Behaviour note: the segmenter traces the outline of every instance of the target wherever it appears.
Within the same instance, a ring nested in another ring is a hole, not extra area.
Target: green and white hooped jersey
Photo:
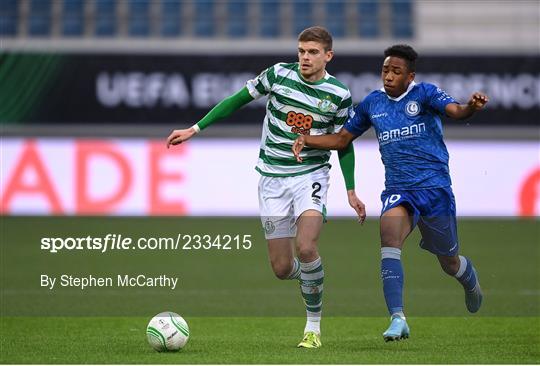
[[[306,82],[300,75],[298,63],[278,63],[264,71],[254,79],[247,81],[246,85],[249,92],[253,98],[257,99],[265,95],[268,96],[258,163],[255,169],[265,176],[292,176],[304,174],[329,165],[330,151],[310,148],[304,148],[301,154],[304,162],[298,163],[295,159],[291,149],[293,142],[300,134],[309,135],[320,135],[337,133],[343,126],[348,117],[348,109],[352,104],[351,95],[348,88],[327,72],[322,80],[315,82]]]

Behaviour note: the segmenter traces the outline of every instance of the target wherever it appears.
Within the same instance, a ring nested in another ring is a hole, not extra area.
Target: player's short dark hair
[[[386,49],[384,53],[385,58],[391,56],[398,57],[404,59],[407,63],[408,70],[412,72],[415,72],[416,65],[416,61],[418,57],[417,53],[411,46],[404,44],[397,44],[399,45],[394,45]]]
[[[332,50],[332,46],[333,42],[332,37],[330,33],[326,28],[319,26],[314,26],[306,29],[301,32],[298,37],[298,42],[306,42],[313,41],[322,44],[326,52],[327,51]]]

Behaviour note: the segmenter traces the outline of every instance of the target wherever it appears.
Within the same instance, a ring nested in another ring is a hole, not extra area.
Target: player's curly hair
[[[298,42],[306,42],[313,41],[322,44],[326,52],[327,51],[332,50],[333,42],[332,37],[330,33],[326,28],[319,26],[314,26],[306,29],[301,32],[298,37]]]
[[[410,46],[405,44],[397,44],[385,49],[384,54],[385,58],[391,56],[398,57],[404,59],[407,63],[408,70],[412,72],[415,72],[416,65],[416,61],[418,57],[418,53]]]

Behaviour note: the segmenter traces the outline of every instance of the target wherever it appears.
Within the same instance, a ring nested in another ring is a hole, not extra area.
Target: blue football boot
[[[393,315],[391,319],[391,323],[388,329],[383,333],[383,337],[385,341],[397,341],[403,339],[409,338],[410,331],[408,326],[406,320],[398,315]]]
[[[476,282],[475,287],[471,290],[465,290],[465,301],[467,309],[471,313],[476,313],[480,309],[482,302],[483,296],[481,288],[479,282],[477,273],[473,265],[472,269],[476,278]]]

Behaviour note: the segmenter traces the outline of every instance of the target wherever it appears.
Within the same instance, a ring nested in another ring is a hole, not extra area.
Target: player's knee
[[[290,274],[291,274],[293,266],[293,265],[294,264],[281,261],[273,263],[272,264],[272,268],[275,275],[278,279],[287,279]]]
[[[291,272],[285,271],[287,270],[277,269],[279,270],[274,270],[275,277],[281,280],[287,280],[290,273]]]
[[[318,256],[318,252],[316,246],[316,245],[303,244],[299,243],[297,251],[298,256],[302,262],[309,262],[316,259]]]

